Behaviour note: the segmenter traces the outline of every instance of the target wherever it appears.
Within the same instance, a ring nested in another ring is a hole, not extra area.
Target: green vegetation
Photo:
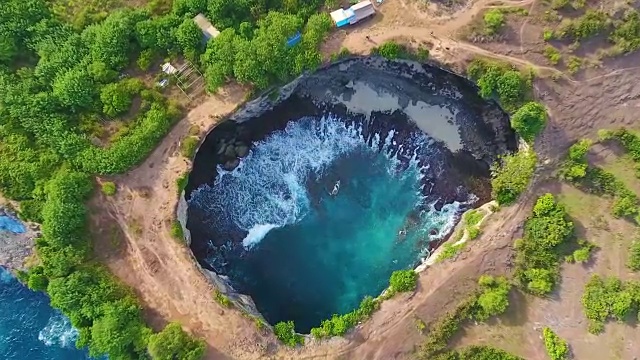
[[[584,263],[589,262],[592,252],[596,245],[585,240],[582,239],[577,241],[579,248],[573,251],[572,255],[567,255],[565,259],[569,262]]]
[[[569,349],[567,344],[565,340],[561,339],[555,332],[548,327],[544,327],[542,332],[545,345],[547,352],[551,360],[563,360],[569,358]]]
[[[381,301],[390,297],[399,292],[405,292],[414,291],[417,286],[418,274],[409,268],[408,270],[398,270],[393,272],[389,280],[390,285],[385,295],[375,299],[369,296],[365,297],[361,302],[358,308],[346,314],[340,315],[335,314],[329,319],[322,321],[319,327],[311,328],[311,335],[318,339],[336,336],[341,336],[354,326],[370,317],[379,307]]]
[[[587,10],[584,15],[578,18],[570,20],[565,20],[555,32],[556,36],[561,39],[568,39],[576,41],[597,35],[607,30],[610,24],[608,16],[605,12],[601,11]]]
[[[406,52],[403,46],[393,41],[386,41],[378,47],[373,49],[372,53],[376,54],[388,59],[395,59],[401,57],[403,52]]]
[[[481,290],[475,293],[458,305],[454,311],[448,313],[428,328],[426,341],[421,347],[418,353],[418,359],[484,359],[488,360],[499,359],[520,359],[500,350],[488,347],[472,347],[457,351],[447,351],[449,341],[461,327],[464,321],[477,320],[486,321],[489,317],[504,313],[509,305],[508,296],[510,285],[505,278],[499,278],[483,275],[478,281]]]
[[[628,10],[624,15],[621,20],[614,23],[615,28],[608,38],[610,39],[622,53],[628,53],[636,50],[640,48],[640,13],[636,10]]]
[[[629,248],[629,258],[627,262],[627,267],[633,271],[640,271],[640,240],[636,239],[634,239]]]
[[[554,39],[555,38],[555,34],[553,30],[546,28],[543,31],[543,40],[545,41],[549,41]],[[545,56],[550,57],[546,55],[547,51],[546,47],[545,49]],[[559,56],[558,59],[559,61]]]
[[[179,195],[184,191],[188,183],[188,173],[185,173],[176,179],[176,181],[177,191]]]
[[[479,93],[484,99],[497,98],[502,106],[507,112],[512,113],[516,111],[520,106],[524,105],[531,96],[533,74],[529,73],[523,74],[510,65],[505,63],[477,58],[472,61],[467,68],[467,73],[470,78],[476,82],[479,88]]]
[[[536,156],[534,152],[530,151],[521,151],[517,153],[503,156],[500,163],[492,167],[492,196],[500,205],[507,205],[515,202],[518,197],[527,187],[535,170],[536,160]]]
[[[576,74],[581,68],[583,63],[582,59],[576,56],[570,56],[567,62],[567,68],[570,74]]]
[[[108,196],[112,196],[116,194],[117,188],[115,183],[111,182],[105,182],[101,184],[101,189],[104,194]]]
[[[182,243],[185,241],[184,234],[182,226],[179,221],[176,219],[172,222],[171,226],[170,233],[173,238]]]
[[[372,53],[383,57],[389,59],[409,59],[421,62],[428,60],[429,56],[429,50],[421,46],[416,49],[411,49],[404,45],[391,40],[386,41],[378,47],[371,48]]]
[[[547,114],[544,105],[536,102],[528,102],[519,108],[511,117],[511,126],[526,142],[531,143],[535,140],[535,138],[543,129],[546,124],[547,118]]]
[[[552,65],[556,65],[560,62],[561,58],[561,55],[559,51],[554,47],[550,45],[546,45],[544,49],[544,55],[549,61]],[[546,39],[547,33],[545,33],[545,40],[549,40],[550,38],[551,37],[547,38]]]
[[[635,321],[638,317],[638,308],[640,304],[640,283],[633,281],[622,282],[621,280],[613,277],[605,278],[604,279],[597,275],[593,275],[586,286],[581,300],[586,317],[590,320],[589,332],[596,334],[601,333],[604,329],[604,322],[610,318],[614,318],[619,321]]]
[[[415,321],[416,327],[418,331],[422,334],[424,334],[427,329],[426,323],[421,319],[420,318],[416,318]]]
[[[483,17],[484,22],[485,32],[489,35],[493,35],[499,32],[502,27],[503,27],[505,23],[505,19],[504,15],[500,9],[491,9],[486,11]]]
[[[197,148],[199,144],[199,139],[196,137],[190,136],[185,138],[184,138],[180,146],[180,150],[182,155],[186,158],[191,159],[193,158],[196,152]]]
[[[232,307],[233,304],[229,298],[223,293],[216,289],[213,293],[214,300],[219,304],[224,307],[228,308]]]
[[[559,173],[562,178],[576,183],[588,190],[595,193],[609,195],[614,198],[612,209],[612,213],[615,217],[633,219],[634,217],[637,223],[638,221],[639,210],[638,206],[640,202],[634,192],[627,188],[625,184],[614,176],[612,173],[596,167],[589,166],[586,159],[586,154],[591,144],[591,140],[581,140],[569,148],[567,159],[561,168]],[[636,135],[628,133],[626,130],[622,129],[615,132],[604,131],[600,133],[600,137],[605,141],[615,139],[619,141],[624,148],[628,151],[631,158],[635,161],[634,153],[635,149],[640,149],[640,140]]]
[[[591,140],[587,139],[582,139],[572,145],[569,149],[567,158],[561,167],[559,173],[560,177],[569,181],[575,181],[585,178],[588,166],[586,156],[592,144]]]
[[[409,269],[407,270],[398,270],[393,272],[390,278],[390,288],[392,292],[405,292],[414,291],[417,285],[418,275],[413,269]]]
[[[488,275],[482,275],[478,282],[482,290],[476,301],[476,308],[473,315],[473,318],[480,321],[485,321],[491,317],[497,315],[504,313],[507,309],[509,304],[508,295],[512,285],[503,277],[495,278]]]
[[[557,203],[552,194],[546,194],[539,197],[533,209],[532,216],[525,222],[523,238],[515,241],[516,255],[516,264],[515,277],[521,287],[526,291],[539,296],[548,295],[553,289],[559,276],[560,254],[560,248],[573,236],[574,224],[569,220],[563,207]]]
[[[447,259],[452,258],[462,249],[466,247],[467,242],[455,244],[463,237],[465,230],[468,235],[468,240],[474,240],[480,233],[480,228],[478,225],[484,216],[484,211],[477,209],[473,209],[466,212],[463,216],[461,224],[464,228],[457,231],[452,239],[444,244],[441,251],[437,257],[436,262],[441,262]]]
[[[153,359],[164,360],[172,360],[176,359],[187,360],[197,360],[202,358],[205,352],[205,343],[201,340],[195,340],[182,330],[180,324],[176,323],[170,323],[159,333],[150,336],[148,350]]]
[[[349,313],[342,315],[338,315],[334,314],[331,319],[324,320],[319,327],[312,328],[310,333],[314,337],[318,339],[336,336],[342,336],[350,329],[362,321],[370,317],[379,307],[379,300],[378,300],[368,296],[361,301],[359,308]]]
[[[304,339],[302,335],[295,333],[294,324],[292,320],[287,322],[281,322],[277,323],[274,327],[274,333],[276,337],[284,344],[288,346],[293,347],[304,343]]]

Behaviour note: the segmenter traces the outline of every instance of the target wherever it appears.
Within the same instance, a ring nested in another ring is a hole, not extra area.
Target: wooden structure
[[[187,61],[186,61],[181,65],[177,66],[172,74],[176,79],[176,84],[181,91],[191,100],[201,93],[205,88],[205,82],[204,78],[198,69],[194,65]]]

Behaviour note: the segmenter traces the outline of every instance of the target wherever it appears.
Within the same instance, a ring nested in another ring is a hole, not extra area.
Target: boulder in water
[[[249,150],[249,148],[245,145],[235,146],[235,151],[238,157],[242,158],[244,157],[248,154]]]
[[[232,159],[234,160],[229,160],[224,163],[223,168],[228,171],[231,171],[235,169],[239,164],[239,160],[237,159]]]

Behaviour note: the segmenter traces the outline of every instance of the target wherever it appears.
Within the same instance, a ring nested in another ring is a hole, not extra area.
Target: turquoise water
[[[293,320],[298,331],[306,332],[333,314],[346,313],[356,308],[365,295],[377,296],[387,286],[390,274],[395,270],[413,267],[425,256],[428,242],[449,232],[461,208],[461,204],[452,202],[438,212],[425,194],[421,180],[428,173],[437,174],[437,164],[423,161],[430,156],[432,140],[419,131],[397,144],[395,131],[364,135],[361,127],[330,118],[308,118],[290,122],[284,130],[275,132],[257,144],[236,170],[229,172],[219,169],[214,186],[204,185],[192,193],[191,204],[210,213],[210,225],[217,235],[229,241],[215,249],[207,260],[215,270],[227,275],[237,290],[251,296],[259,310],[270,323]]]
[[[71,326],[68,319],[50,307],[48,298],[44,294],[31,291],[16,280],[7,270],[0,268],[0,359],[7,360],[66,360],[89,359],[86,352],[75,348],[77,333]]]

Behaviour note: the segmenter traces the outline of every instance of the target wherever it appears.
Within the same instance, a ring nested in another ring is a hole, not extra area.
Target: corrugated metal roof
[[[352,6],[351,7],[352,10],[356,11],[370,6],[373,7],[373,4],[368,0],[364,0],[366,1],[362,1]]]
[[[207,38],[213,38],[217,37],[220,33],[203,14],[199,13],[201,14],[196,15],[193,19],[198,26],[203,32]]]

